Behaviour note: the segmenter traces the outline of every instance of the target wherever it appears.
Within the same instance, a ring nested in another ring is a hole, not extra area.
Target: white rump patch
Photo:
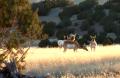
[[[63,46],[64,44],[64,40],[58,40],[58,46]]]
[[[73,44],[67,44],[67,48],[71,49],[75,48],[75,45]]]

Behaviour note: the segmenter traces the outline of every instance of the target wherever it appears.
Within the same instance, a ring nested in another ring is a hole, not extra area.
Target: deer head
[[[96,39],[96,35],[92,36],[94,35],[90,35],[90,37],[93,41],[94,40]]]

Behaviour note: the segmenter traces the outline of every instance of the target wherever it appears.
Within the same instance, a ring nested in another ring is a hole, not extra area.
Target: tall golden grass
[[[48,73],[52,74],[54,78],[57,78],[55,77],[60,76],[62,78],[77,78],[75,77],[82,78],[106,78],[106,76],[113,76],[115,72],[116,76],[114,77],[117,78],[117,75],[119,75],[120,69],[120,45],[104,46],[99,46],[101,45],[97,46],[97,47],[95,52],[92,52],[91,53],[89,45],[87,48],[89,49],[89,51],[85,51],[81,49],[78,49],[77,52],[75,52],[71,49],[69,49],[65,52],[63,52],[63,49],[57,48],[42,48],[32,47],[29,51],[26,57],[26,70],[24,71],[26,74],[30,74],[39,76],[40,75],[44,75]],[[109,74],[112,72],[112,75]],[[120,76],[118,77],[119,78]]]

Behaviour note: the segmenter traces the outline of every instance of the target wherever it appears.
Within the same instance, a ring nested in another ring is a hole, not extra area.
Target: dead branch
[[[25,51],[21,57],[17,62],[20,62],[24,57],[25,59],[25,56],[30,48],[30,46],[29,46],[26,51]]]

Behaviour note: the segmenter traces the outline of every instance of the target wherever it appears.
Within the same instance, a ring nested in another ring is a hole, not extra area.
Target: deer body
[[[63,47],[65,52],[67,49],[74,49],[72,50],[77,51],[78,47],[79,49],[79,44],[75,41],[65,40],[67,41],[64,41]]]
[[[96,40],[94,39],[97,37],[91,37],[90,45],[91,51],[95,51],[97,44]]]
[[[74,49],[72,50],[77,51],[78,48],[83,49],[87,51],[89,50],[85,47],[81,47],[78,43],[77,41],[64,40],[58,40],[58,45],[61,49],[63,47],[64,48],[64,52],[68,49]]]

